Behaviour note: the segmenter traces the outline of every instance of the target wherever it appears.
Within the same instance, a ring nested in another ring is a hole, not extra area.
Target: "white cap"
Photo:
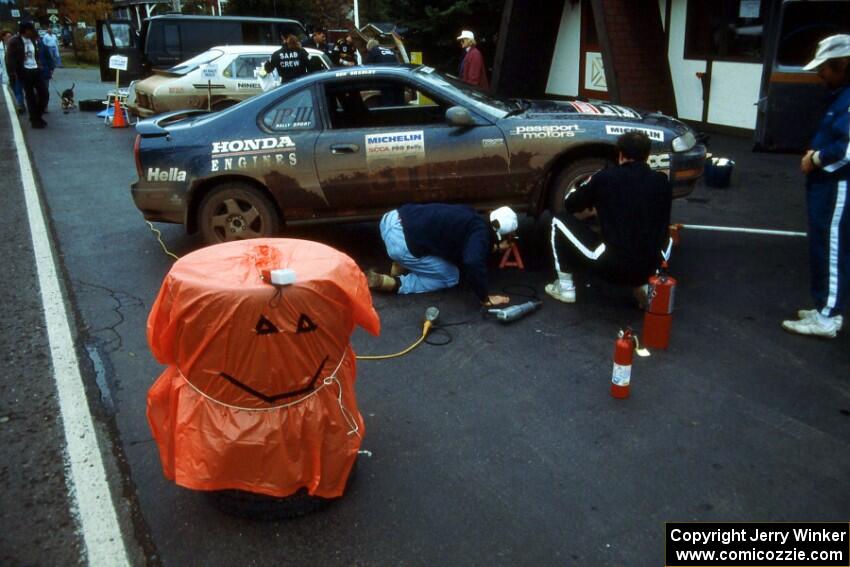
[[[827,37],[819,42],[815,57],[813,60],[803,67],[803,70],[809,71],[818,67],[826,61],[832,59],[846,57],[850,57],[850,35],[844,34],[840,34]]]
[[[497,235],[498,240],[502,240],[502,238],[516,231],[518,227],[518,221],[516,213],[509,207],[504,206],[495,210],[490,213],[490,222]]]
[[[460,36],[457,37],[457,40],[465,39],[469,39],[470,40],[475,41],[474,35],[472,31],[467,30],[463,30],[460,35]]]

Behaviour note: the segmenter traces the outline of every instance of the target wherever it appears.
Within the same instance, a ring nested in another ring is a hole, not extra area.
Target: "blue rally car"
[[[461,202],[483,209],[506,204],[535,216],[547,208],[559,211],[568,190],[616,158],[615,140],[623,131],[640,130],[653,141],[649,165],[670,175],[676,197],[688,194],[704,169],[705,147],[696,143],[694,132],[683,123],[661,114],[643,113],[622,106],[574,101],[539,101],[499,98],[425,66],[374,66],[313,73],[220,112],[186,111],[170,113],[138,123],[135,155],[139,180],[131,186],[134,201],[147,220],[184,224],[189,232],[200,231],[207,243],[274,235],[286,224],[372,219],[405,202]]]

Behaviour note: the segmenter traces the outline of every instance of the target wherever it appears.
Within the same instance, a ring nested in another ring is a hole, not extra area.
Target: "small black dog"
[[[70,88],[63,90],[60,96],[61,98],[61,107],[64,113],[66,114],[75,109],[74,94],[75,82]]]

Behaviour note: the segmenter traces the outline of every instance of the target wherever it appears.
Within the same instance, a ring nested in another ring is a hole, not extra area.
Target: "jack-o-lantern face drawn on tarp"
[[[275,496],[288,496],[303,487],[312,495],[328,498],[340,496],[365,432],[354,394],[355,356],[348,342],[356,324],[375,335],[381,329],[363,273],[349,257],[320,243],[288,239],[257,239],[210,246],[179,259],[166,277],[148,318],[148,341],[157,360],[168,366],[148,393],[148,420],[158,445],[165,475],[181,486],[199,490],[243,489]],[[294,269],[297,280],[292,286],[273,287],[262,280],[263,269]]]

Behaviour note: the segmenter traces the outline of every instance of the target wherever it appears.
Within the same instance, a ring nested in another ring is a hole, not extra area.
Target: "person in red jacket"
[[[473,32],[468,30],[463,30],[458,38],[465,53],[460,66],[460,79],[481,89],[488,90],[489,84],[482,54],[477,48],[475,38]]]

